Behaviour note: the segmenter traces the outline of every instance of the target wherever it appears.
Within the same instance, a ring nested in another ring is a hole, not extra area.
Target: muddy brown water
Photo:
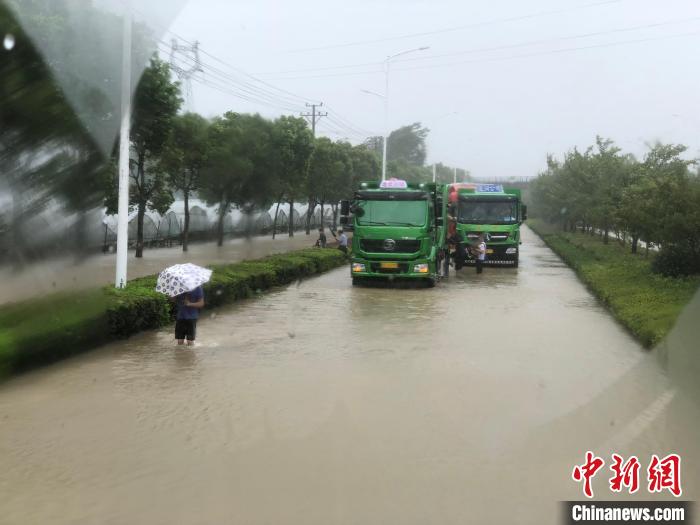
[[[169,327],[13,379],[0,387],[0,522],[16,524],[152,524],[279,523],[292,524],[559,523],[559,500],[583,499],[580,487],[571,480],[571,471],[589,449],[606,458],[612,451],[641,458],[643,475],[650,455],[677,452],[683,456],[683,500],[700,496],[697,398],[668,371],[676,355],[667,348],[663,367],[656,353],[645,351],[614,321],[555,255],[526,229],[520,269],[486,269],[479,277],[469,268],[433,289],[352,288],[347,267],[205,315],[199,324],[199,344],[193,348],[175,348]],[[607,488],[608,471],[596,476],[593,487],[599,499],[616,499]],[[642,489],[635,499],[653,499]]]

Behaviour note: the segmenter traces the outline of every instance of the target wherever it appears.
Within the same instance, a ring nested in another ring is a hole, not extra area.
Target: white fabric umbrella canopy
[[[167,268],[160,273],[157,280],[156,291],[172,297],[191,291],[209,281],[212,274],[212,270],[189,263],[177,264]]]

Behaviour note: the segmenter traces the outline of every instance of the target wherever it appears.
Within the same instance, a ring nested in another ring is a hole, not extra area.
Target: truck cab
[[[464,187],[456,188],[450,193],[451,209],[456,221],[457,236],[463,244],[474,244],[480,233],[484,233],[487,251],[485,264],[519,266],[520,226],[527,217],[527,208],[522,202],[520,189],[504,189],[502,185],[494,184],[474,184],[473,187]],[[475,262],[469,255],[463,263],[468,264]]]
[[[445,242],[445,219],[447,206],[446,187],[435,183],[411,183],[395,179],[380,182],[362,182],[352,202],[341,203],[341,224],[350,225],[353,232],[351,274],[354,284],[371,279],[422,279],[432,286],[437,279],[441,261],[446,257]]]

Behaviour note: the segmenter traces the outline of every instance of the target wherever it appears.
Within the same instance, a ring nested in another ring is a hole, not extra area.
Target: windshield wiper
[[[405,222],[391,222],[390,225],[403,226],[413,227],[417,227],[422,226],[416,224]]]
[[[387,226],[388,224],[384,222],[368,221],[366,222],[361,223],[361,225],[376,225]]]

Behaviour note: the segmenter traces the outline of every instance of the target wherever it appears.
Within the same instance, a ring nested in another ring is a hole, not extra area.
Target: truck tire
[[[519,266],[519,253],[516,253],[515,257],[514,258],[514,262],[513,266],[514,268],[518,268]]]
[[[436,283],[436,279],[433,277],[426,279],[426,284],[427,288],[431,288],[435,287]]]
[[[362,284],[361,279],[357,277],[352,277],[352,285],[354,286],[358,286]]]
[[[442,262],[443,264],[443,278],[449,278],[450,260],[450,255],[448,252],[444,257]]]

